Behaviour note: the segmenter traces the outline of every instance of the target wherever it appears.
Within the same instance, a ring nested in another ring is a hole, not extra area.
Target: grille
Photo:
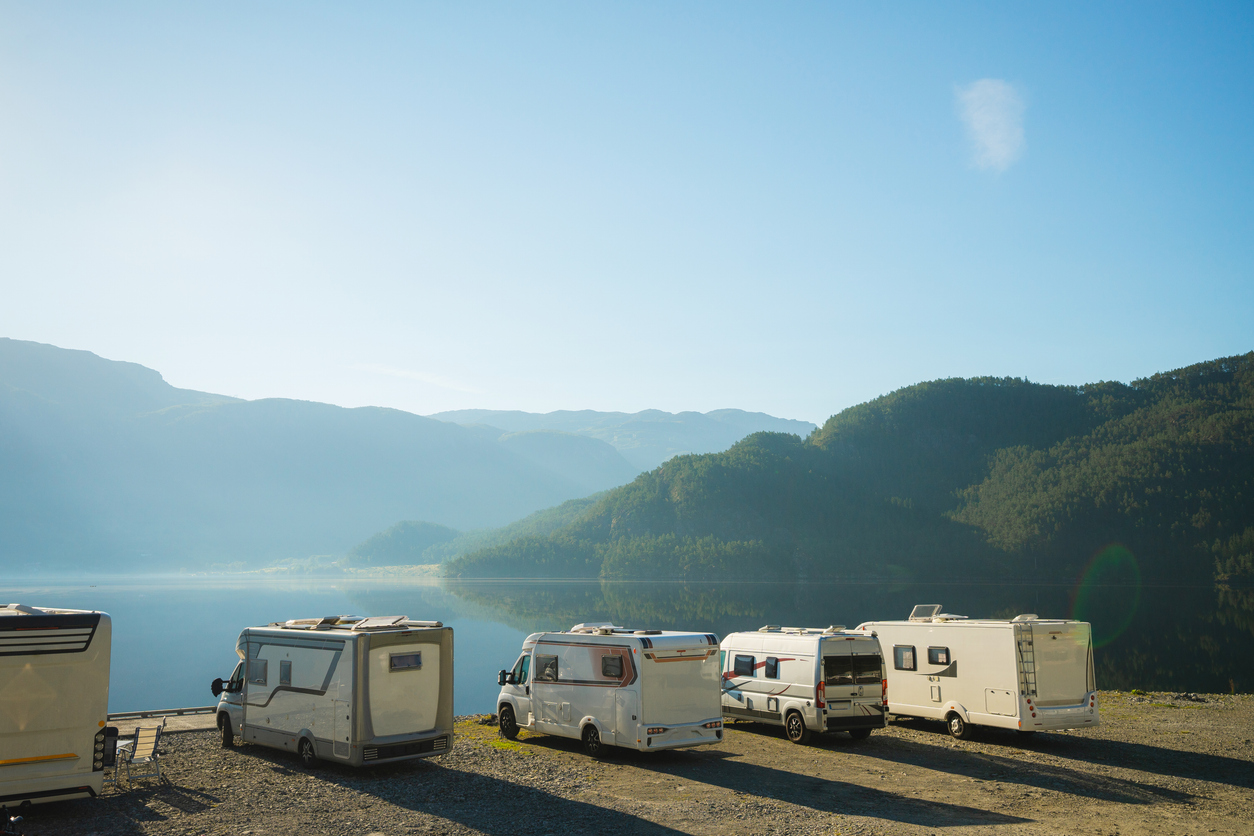
[[[384,760],[422,754],[428,752],[448,750],[448,736],[443,736],[434,739],[405,743],[368,747],[363,750],[363,761],[369,761]]]

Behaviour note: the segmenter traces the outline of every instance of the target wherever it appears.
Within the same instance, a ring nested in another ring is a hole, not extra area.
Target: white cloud
[[[440,376],[418,371],[403,369],[377,364],[355,364],[347,367],[351,369],[386,376],[417,381],[433,386],[454,391],[471,394],[483,394],[483,390],[472,388]]]
[[[973,163],[977,168],[1004,171],[1021,156],[1025,145],[1023,122],[1025,104],[1014,86],[1003,80],[987,78],[955,89],[956,103],[973,145]]]

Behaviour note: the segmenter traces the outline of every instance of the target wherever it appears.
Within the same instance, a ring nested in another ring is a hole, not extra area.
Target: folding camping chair
[[[137,727],[133,740],[122,742],[118,747],[119,757],[126,768],[126,779],[129,784],[132,777],[154,777],[160,780],[160,762],[157,748],[165,723],[164,718],[160,727]],[[132,766],[142,767],[143,771],[132,774]]]

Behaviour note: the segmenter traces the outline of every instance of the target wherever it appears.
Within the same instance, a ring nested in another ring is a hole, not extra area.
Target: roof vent
[[[638,630],[634,631],[634,635],[641,635],[645,636],[654,635],[660,635],[662,631],[658,630]]]
[[[929,621],[941,611],[942,607],[940,604],[923,604],[914,606],[908,620],[914,622],[924,622]]]
[[[19,613],[31,615],[45,614],[45,610],[40,609],[16,603],[12,603],[7,605],[4,609],[8,609]]]
[[[400,616],[377,616],[365,618],[353,625],[352,630],[357,631],[365,630],[394,628],[402,626],[408,620],[407,616],[402,615]]]
[[[408,621],[406,625],[412,627],[435,628],[443,627],[442,621]]]
[[[947,613],[941,613],[932,617],[932,622],[941,622],[965,620],[969,617],[963,615],[951,614]]]
[[[844,631],[846,629],[845,625],[831,625],[822,632],[827,633],[835,633]]]
[[[612,622],[587,622],[574,625],[569,632],[596,632],[603,629],[613,630],[615,627]]]
[[[758,632],[779,632],[782,628],[778,625],[766,625],[760,628],[759,628]]]
[[[1024,622],[1038,620],[1039,616],[1035,613],[1019,614],[1010,621],[1015,622]]]

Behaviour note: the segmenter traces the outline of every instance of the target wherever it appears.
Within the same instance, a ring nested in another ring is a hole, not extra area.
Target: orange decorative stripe
[[[0,761],[0,766],[6,766],[72,759],[78,759],[78,755],[74,753],[66,753],[62,754],[5,760]]]

